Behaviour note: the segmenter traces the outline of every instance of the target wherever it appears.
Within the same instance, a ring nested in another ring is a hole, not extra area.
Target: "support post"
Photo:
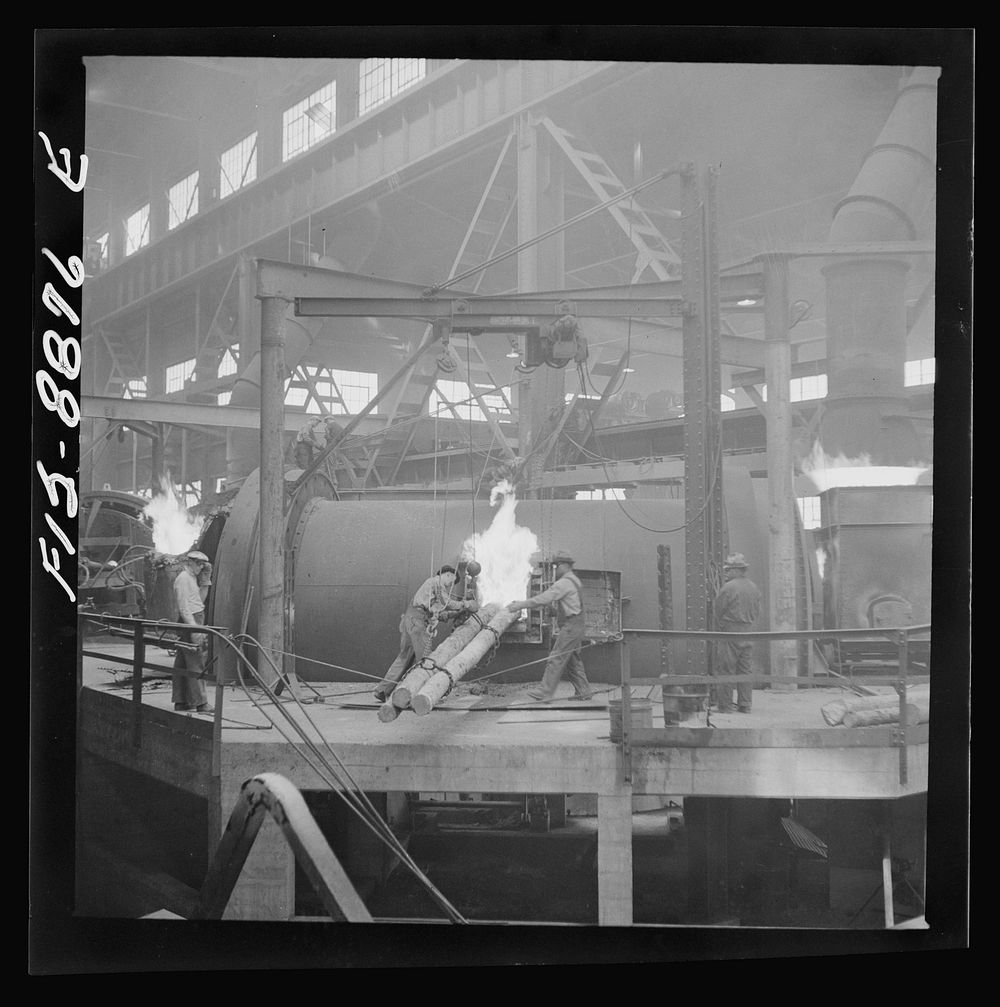
[[[792,414],[790,401],[791,355],[789,328],[787,259],[775,257],[766,261],[764,267],[765,380],[767,384],[766,433],[768,508],[768,578],[769,630],[776,632],[794,631],[797,627],[795,544],[796,528],[792,449]],[[789,640],[775,640],[770,643],[770,673],[778,678],[794,678],[798,671],[796,642]],[[792,691],[795,685],[775,683],[774,688],[779,691]]]
[[[260,480],[259,539],[258,547],[259,585],[258,635],[262,647],[269,651],[276,665],[281,667],[284,644],[284,539],[283,418],[285,365],[284,360],[284,317],[288,302],[278,297],[263,297],[261,301]],[[263,680],[273,687],[278,678],[263,660],[258,670]]]
[[[600,926],[631,926],[633,922],[632,800],[631,788],[626,788],[617,794],[598,794],[598,922]]]
[[[564,217],[562,171],[562,163],[544,141],[543,131],[528,113],[524,113],[517,123],[517,241],[523,242],[562,222]],[[542,365],[518,391],[518,428],[519,452],[523,458],[535,447],[564,409],[565,378],[563,370]],[[560,288],[565,285],[564,236],[561,232],[518,252],[517,258],[517,279],[519,293]],[[527,496],[540,497],[544,459],[539,455],[535,455],[527,462],[523,476]]]
[[[683,392],[684,396],[686,629],[693,631],[710,629],[712,597],[710,590],[713,572],[720,570],[723,548],[721,454],[719,282],[715,240],[715,173],[706,174],[704,195],[699,188],[694,166],[686,164],[681,173],[684,222],[682,289],[683,299],[690,307],[683,320]],[[710,648],[704,640],[686,643],[686,673],[700,675],[708,674]]]

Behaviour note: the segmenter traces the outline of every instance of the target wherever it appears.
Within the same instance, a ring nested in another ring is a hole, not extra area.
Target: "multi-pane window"
[[[604,500],[625,499],[625,492],[624,488],[618,487],[610,487],[605,489],[583,490],[577,491],[574,499],[581,500]]]
[[[330,370],[330,377],[339,389],[343,404],[331,402],[331,413],[352,415],[362,410],[378,392],[378,373],[340,370]],[[318,382],[317,387],[322,391]]]
[[[227,150],[223,152],[220,158],[220,198],[224,198],[256,179],[257,165],[257,133],[254,132]]]
[[[394,96],[426,75],[426,59],[409,58],[403,59],[383,59],[373,58],[362,60],[360,66],[360,78],[359,115],[363,115]]]
[[[361,411],[378,394],[378,375],[374,372],[361,372],[328,368],[315,365],[307,365],[301,369],[303,373],[297,374],[286,382],[285,404],[292,406],[305,406],[306,413],[319,414],[326,412],[333,415],[353,415]]]
[[[460,419],[485,421],[486,417],[476,401],[467,383],[459,381],[438,380],[430,394],[429,407],[431,414],[448,415],[457,415]],[[485,404],[493,413],[502,417],[509,417],[510,413],[502,396],[496,393],[489,394],[484,391],[492,385],[475,385],[476,389],[481,395]],[[448,405],[454,406],[454,413]]]
[[[172,229],[197,214],[199,195],[198,189],[199,173],[195,171],[168,189],[168,230]]]
[[[125,220],[125,256],[131,255],[149,243],[150,238],[149,229],[149,223],[150,207],[148,203],[142,206]]]
[[[192,358],[169,366],[165,369],[165,390],[167,394],[180,391],[184,388],[185,383],[195,374],[196,358]]]
[[[123,392],[123,398],[128,399],[143,399],[147,397],[147,381],[145,376],[140,378],[127,380]]]
[[[931,357],[905,362],[904,373],[904,386],[915,386],[935,383],[935,358]]]
[[[307,149],[335,131],[336,125],[336,83],[332,81],[323,87],[285,111],[282,120],[282,161],[286,160]]]
[[[797,502],[801,519],[804,529],[808,530],[820,527],[821,519],[820,496],[808,496],[806,497],[798,497]]]
[[[218,366],[217,373],[217,377],[222,378],[237,373],[238,368],[239,342],[233,344],[227,349]]]
[[[109,262],[109,232],[105,232],[95,238],[87,239],[85,246],[85,276],[95,276],[107,269]]]
[[[824,372],[816,375],[809,375],[799,378],[793,378],[790,382],[789,397],[792,402],[824,398],[827,394],[827,376]]]

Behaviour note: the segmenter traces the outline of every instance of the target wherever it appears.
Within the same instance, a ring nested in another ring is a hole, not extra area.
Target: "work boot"
[[[576,694],[570,697],[568,697],[569,701],[577,701],[584,702],[591,701],[594,697],[594,693],[589,693],[585,694]]]
[[[546,702],[551,701],[555,697],[546,695],[539,691],[532,690],[527,693],[527,695],[530,699],[537,702]]]
[[[213,707],[206,703],[205,703],[195,707],[195,712],[206,714],[212,714],[215,712]]]

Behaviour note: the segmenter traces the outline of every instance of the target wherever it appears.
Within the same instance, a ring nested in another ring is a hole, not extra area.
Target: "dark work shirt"
[[[714,612],[718,626],[723,629],[737,624],[744,625],[754,624],[759,616],[761,604],[761,594],[756,585],[750,580],[744,577],[738,577],[724,583],[714,602]]]

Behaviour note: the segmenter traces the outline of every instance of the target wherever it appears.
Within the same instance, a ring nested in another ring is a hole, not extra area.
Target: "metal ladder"
[[[128,380],[141,380],[144,376],[129,341],[116,332],[110,331],[102,327],[100,331],[100,336],[111,358],[112,366],[102,394],[119,396],[124,394]]]
[[[607,210],[638,251],[632,282],[637,282],[648,268],[660,281],[680,276],[680,257],[632,196],[630,200],[612,204]],[[627,190],[607,161],[584,141],[557,125],[546,116],[538,121],[549,133],[600,201],[604,203]]]

